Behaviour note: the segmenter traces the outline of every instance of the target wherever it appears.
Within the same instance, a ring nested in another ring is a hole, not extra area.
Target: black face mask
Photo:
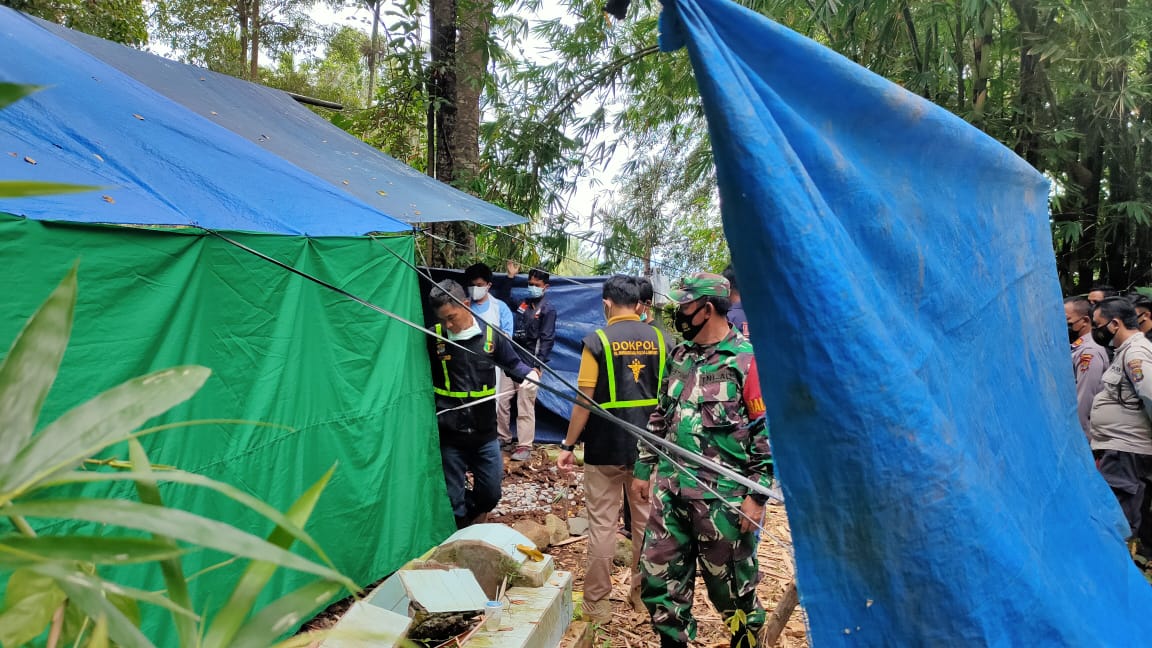
[[[693,321],[699,313],[707,308],[706,303],[691,314],[686,314],[681,308],[676,311],[674,324],[676,328],[683,336],[687,340],[693,340],[699,333],[711,318],[711,316],[707,317],[699,324],[693,324]]]
[[[1075,342],[1080,336],[1070,323],[1067,328],[1068,328],[1068,335],[1070,343]]]
[[[1092,328],[1092,336],[1095,341],[1102,346],[1109,347],[1115,336],[1115,332],[1109,331],[1107,327],[1108,323],[1104,325]]]

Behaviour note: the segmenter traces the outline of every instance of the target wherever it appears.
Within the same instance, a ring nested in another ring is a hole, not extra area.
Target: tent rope
[[[689,469],[663,452],[662,448],[729,478],[757,493],[775,499],[780,499],[775,494],[759,484],[712,460],[687,450],[636,426],[617,418],[573,386],[556,371],[542,363],[540,364],[560,382],[571,389],[587,402],[580,402],[571,396],[540,381],[529,378],[523,379],[575,406],[583,407],[595,415],[609,420],[630,433],[678,470],[690,474]],[[322,279],[256,250],[215,230],[199,226],[195,227],[235,247],[336,293],[415,330],[468,353],[480,354],[452,340]],[[788,546],[764,529],[760,520],[754,520],[743,512],[738,505],[731,503],[705,484],[701,485],[783,548]],[[381,247],[414,271],[430,280],[430,275],[426,275],[417,267],[381,243]],[[506,333],[494,327],[495,331],[520,348]],[[523,352],[539,362],[531,352]],[[468,305],[456,299],[463,307]]]

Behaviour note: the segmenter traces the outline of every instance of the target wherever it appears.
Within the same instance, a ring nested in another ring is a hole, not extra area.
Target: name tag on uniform
[[[712,384],[721,383],[738,382],[739,378],[737,373],[728,367],[722,370],[714,372],[704,373],[699,378],[701,384]]]

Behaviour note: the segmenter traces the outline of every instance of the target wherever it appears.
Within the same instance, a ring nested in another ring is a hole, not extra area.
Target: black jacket
[[[515,382],[520,382],[533,369],[521,361],[510,342],[479,318],[474,318],[480,328],[480,334],[469,339],[455,342],[469,351],[429,336],[429,352],[438,423],[442,443],[458,446],[474,446],[490,441],[497,437],[495,400],[490,397],[496,394],[496,366],[501,367]],[[435,324],[434,330],[447,338],[447,332]],[[484,403],[461,407],[488,398]]]

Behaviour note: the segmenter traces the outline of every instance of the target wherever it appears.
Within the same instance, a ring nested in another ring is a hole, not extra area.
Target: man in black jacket
[[[429,294],[430,304],[439,322],[435,326],[436,333],[450,339],[455,345],[431,337],[429,347],[443,466],[449,497],[458,529],[483,520],[500,500],[503,462],[497,437],[495,410],[495,367],[499,366],[517,383],[527,376],[538,381],[541,372],[524,364],[508,340],[497,333],[467,307],[463,288],[453,280],[443,280]],[[466,474],[469,470],[473,475],[473,489],[466,489]]]
[[[529,272],[526,298],[513,305],[514,339],[524,350],[520,354],[522,361],[542,372],[542,365],[547,364],[555,341],[556,311],[545,294],[549,287],[550,274],[534,267]],[[525,382],[502,393],[498,401],[497,416],[499,435],[502,441],[511,442],[510,421],[511,400],[515,395],[517,404],[516,435],[516,448],[510,457],[514,461],[525,461],[530,457],[535,431],[535,406],[537,395],[537,384]],[[507,266],[509,282],[514,279],[520,266],[510,261]]]

